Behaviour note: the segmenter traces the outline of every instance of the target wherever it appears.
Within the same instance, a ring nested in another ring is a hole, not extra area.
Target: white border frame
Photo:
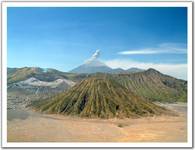
[[[120,1],[122,2],[116,1],[73,1],[55,2],[51,1],[47,2],[12,2],[6,1],[2,3],[2,147],[40,147],[38,148],[45,147],[67,147],[65,148],[72,147],[104,147],[102,148],[110,147],[121,147],[119,148],[126,147],[170,147],[168,148],[175,147],[193,147],[192,139],[193,125],[192,127],[193,121],[192,115],[193,101],[193,97],[192,93],[193,87],[192,70],[193,64],[192,60],[193,54],[193,45],[192,41],[193,31],[192,27],[193,3],[189,1],[181,2],[182,1],[162,2],[154,2],[148,1],[144,2],[138,1],[137,2],[131,1]],[[146,143],[142,142],[130,143],[124,142],[126,143],[102,142],[98,142],[94,143],[88,142],[33,142],[7,142],[7,7],[187,7],[188,9],[188,107],[187,105],[188,110],[188,114],[187,125],[188,130],[187,142],[182,143],[180,142],[174,143],[154,142],[150,143],[150,142]]]

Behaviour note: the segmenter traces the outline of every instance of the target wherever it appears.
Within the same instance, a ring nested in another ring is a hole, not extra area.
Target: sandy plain
[[[35,112],[30,112],[26,115],[19,113],[21,117],[11,116],[18,113],[13,112],[8,114],[7,130],[8,136],[8,142],[187,142],[187,107],[185,103],[181,103],[179,104],[162,104],[166,107],[176,112],[177,112],[178,116],[159,116],[147,117],[135,119],[90,119],[57,115],[40,114]]]

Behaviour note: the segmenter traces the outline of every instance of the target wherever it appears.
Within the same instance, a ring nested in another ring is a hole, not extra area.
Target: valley
[[[46,69],[31,67],[26,67],[22,68],[8,68],[8,90],[7,110],[8,142],[185,142],[187,138],[187,81],[178,79],[165,75],[154,69],[142,70],[129,73],[107,73],[103,72],[89,73],[83,73],[63,72],[53,69]]]

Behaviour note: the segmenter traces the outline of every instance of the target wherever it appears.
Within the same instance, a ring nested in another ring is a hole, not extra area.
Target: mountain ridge
[[[153,101],[170,102],[177,102],[175,101],[186,102],[187,100],[187,81],[179,79],[166,75],[165,75],[154,69],[148,69],[147,71],[129,74],[124,74],[112,75],[115,76],[117,82],[134,92],[136,94],[140,96],[142,96]]]
[[[136,94],[152,101],[171,102],[175,102],[179,101],[182,102],[186,102],[187,100],[187,81],[179,79],[163,74],[158,71],[154,69],[151,68],[147,70],[140,72],[131,73],[111,74],[110,75],[114,77],[119,83],[132,91]],[[82,80],[86,78],[94,75],[99,73],[89,74],[82,74],[70,73],[66,73],[51,69],[49,72],[44,72],[42,73],[38,72],[42,69],[28,68],[23,68],[18,70],[16,69],[15,68],[13,72],[12,70],[10,75],[8,72],[8,85],[10,86],[21,81],[24,81],[32,77],[33,77],[42,81],[46,82],[50,82],[54,81],[58,79],[64,79],[72,81],[76,83],[78,83]],[[24,72],[27,70],[27,73]],[[106,73],[101,73],[104,74]]]

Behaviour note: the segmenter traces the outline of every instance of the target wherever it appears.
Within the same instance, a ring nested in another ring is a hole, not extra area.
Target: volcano
[[[104,63],[98,59],[100,55],[100,50],[96,50],[96,52],[83,64],[71,70],[70,73],[76,73],[78,74],[83,73],[87,74],[96,73],[110,73],[114,74],[123,73],[129,73],[140,72],[144,71],[143,69],[135,68],[130,68],[126,70],[125,70],[121,68],[117,68],[115,69],[111,68]]]
[[[70,89],[66,92],[59,94],[52,98],[44,101],[40,101],[34,104],[35,108],[43,112],[49,113],[53,113],[76,116],[94,118],[111,118],[115,117],[120,118],[131,118],[145,116],[158,115],[170,112],[164,108],[156,105],[155,104],[135,95],[135,94],[115,81],[110,75],[102,74],[97,74],[88,78],[83,80]]]
[[[108,67],[107,65],[102,62],[98,60],[99,54],[100,56],[100,52],[99,50],[95,50],[97,51],[92,55],[90,59],[89,59],[83,64],[70,71],[72,73],[94,73],[98,72],[107,73],[112,72],[112,68]]]

